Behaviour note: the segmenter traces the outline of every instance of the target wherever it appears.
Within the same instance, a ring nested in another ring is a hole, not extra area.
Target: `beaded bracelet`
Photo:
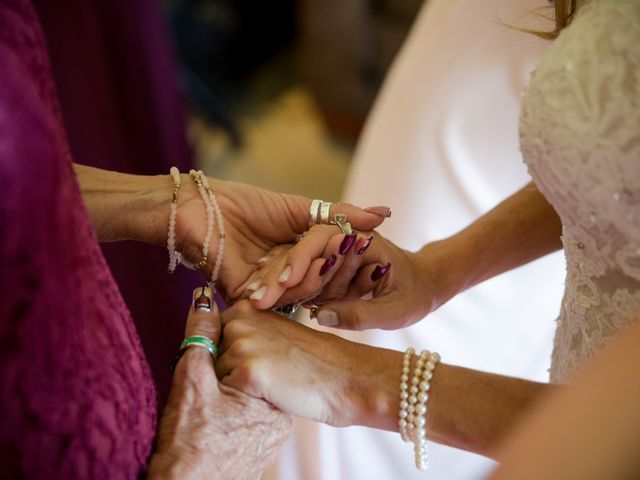
[[[436,352],[422,351],[416,362],[411,381],[408,383],[408,375],[410,368],[410,361],[414,353],[414,348],[408,348],[404,354],[400,390],[400,397],[399,428],[402,438],[406,442],[410,439],[414,444],[415,463],[417,468],[423,471],[427,469],[426,438],[426,422],[427,404],[429,397],[430,384],[436,364],[440,361],[440,356]]]
[[[179,257],[175,248],[175,231],[177,212],[177,202],[181,179],[179,171],[176,167],[171,167],[170,172],[174,185],[171,205],[170,210],[169,228],[168,232],[167,247],[169,255],[168,273],[173,273],[175,270],[179,261]]]
[[[189,173],[196,185],[204,204],[207,215],[207,230],[202,247],[202,259],[194,265],[184,259],[175,249],[175,228],[177,212],[177,194],[180,184],[180,175],[177,167],[171,167],[170,172],[174,182],[174,192],[172,200],[167,244],[170,258],[169,270],[172,274],[179,263],[191,269],[200,269],[208,263],[208,253],[214,227],[214,216],[217,223],[218,231],[217,254],[209,284],[213,291],[220,272],[224,253],[225,229],[223,216],[215,194],[209,184],[208,179],[201,170],[196,171],[192,169]]]

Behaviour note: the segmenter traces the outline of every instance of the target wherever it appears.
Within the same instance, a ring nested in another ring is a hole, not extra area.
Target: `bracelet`
[[[179,257],[175,248],[175,231],[177,212],[177,206],[178,194],[181,180],[179,170],[175,167],[171,167],[170,172],[174,185],[171,205],[170,208],[170,215],[168,233],[167,246],[169,257],[168,272],[172,274],[175,270],[179,261]]]
[[[408,382],[410,366],[410,361],[414,353],[414,348],[408,348],[404,354],[400,387],[400,395],[399,428],[402,438],[406,442],[410,439],[414,444],[415,465],[421,471],[427,470],[426,435],[426,422],[427,404],[429,397],[430,384],[436,364],[440,361],[439,353],[423,350],[417,360],[410,383]]]
[[[199,269],[207,265],[209,248],[213,233],[215,217],[218,230],[217,253],[209,283],[210,287],[215,291],[215,284],[219,277],[224,254],[225,240],[225,232],[224,219],[216,196],[209,184],[208,179],[201,170],[196,171],[192,169],[189,173],[196,185],[204,204],[207,215],[207,230],[202,247],[202,259],[194,265],[187,261],[175,250],[175,228],[176,224],[178,191],[180,186],[180,173],[176,167],[171,167],[170,172],[174,182],[174,187],[170,215],[167,245],[169,253],[169,273],[173,273],[179,263],[191,269]]]

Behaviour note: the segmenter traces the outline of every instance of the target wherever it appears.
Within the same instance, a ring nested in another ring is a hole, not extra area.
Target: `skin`
[[[307,230],[311,200],[304,197],[273,192],[243,184],[210,178],[209,182],[218,199],[224,217],[226,234],[224,259],[220,275],[219,286],[230,302],[244,296],[248,285],[256,281],[261,258],[268,254],[276,245],[290,243]],[[166,247],[173,182],[169,175],[159,176],[142,176],[117,173],[75,164],[74,169],[94,227],[100,241],[114,241],[130,239],[159,246]],[[176,226],[176,249],[184,254],[187,260],[196,263],[202,258],[201,245],[206,233],[206,215],[203,203],[194,183],[188,175],[182,175],[178,201],[178,210]],[[253,300],[254,305],[259,309],[271,308],[285,291],[301,282],[312,264],[326,252],[326,236],[320,241],[313,241],[313,232],[305,242],[306,248],[295,249],[278,264],[279,270],[267,278],[266,291],[260,299]],[[363,230],[370,230],[381,224],[388,212],[383,209],[374,214],[344,203],[337,203],[332,206],[330,214],[345,213],[354,227]],[[207,278],[211,273],[216,256],[217,243],[215,233],[208,254],[208,263],[202,270]],[[288,266],[291,270],[286,279],[280,277]],[[337,227],[331,226],[332,236],[339,232]]]
[[[288,320],[274,313],[257,311],[247,302],[240,302],[222,313],[224,332],[221,345],[222,353],[216,365],[216,371],[223,384],[265,400],[292,414],[336,426],[361,425],[398,432],[399,382],[403,353],[351,342],[331,334],[317,331]],[[428,436],[438,442],[489,456],[495,456],[496,445],[514,423],[529,411],[533,403],[554,387],[543,384],[439,363],[434,374],[429,403]]]
[[[625,479],[640,478],[640,457],[637,452],[640,441],[640,381],[637,374],[637,367],[640,363],[640,324],[637,324],[603,349],[573,382],[571,387],[557,391],[535,408],[534,412],[511,434],[507,436],[497,456],[503,465],[490,477],[494,480],[513,479],[529,480],[547,478],[570,480]]]
[[[351,281],[344,298],[336,302],[333,294],[322,293],[313,301],[319,305],[332,301],[318,310],[317,317],[320,324],[344,329],[359,330],[371,328],[398,329],[415,323],[459,293],[485,280],[522,265],[561,248],[561,223],[555,211],[534,185],[530,183],[463,230],[449,238],[427,244],[417,252],[407,252],[375,233],[370,247],[361,260],[363,266]],[[371,281],[371,274],[375,266],[390,264],[392,269],[378,282]],[[306,287],[301,285],[287,295],[299,294]],[[360,299],[367,292],[371,293],[372,298]]]
[[[239,480],[259,478],[262,473],[273,461],[280,447],[287,437],[291,427],[291,418],[266,402],[246,395],[238,391],[219,384],[214,371],[214,361],[207,350],[200,348],[190,348],[184,353],[175,370],[169,400],[159,424],[157,447],[149,465],[148,478],[154,480],[220,478]],[[220,334],[220,322],[217,310],[210,312],[196,311],[191,308],[187,322],[185,336],[204,335],[217,342]]]

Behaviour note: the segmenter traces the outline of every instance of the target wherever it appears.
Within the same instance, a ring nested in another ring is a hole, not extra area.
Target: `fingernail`
[[[270,256],[264,256],[257,260],[258,265],[259,264],[263,264],[268,262],[270,258],[268,257]]]
[[[257,290],[260,286],[261,284],[261,280],[256,280],[252,282],[246,287],[246,290],[250,290],[253,291]]]
[[[313,307],[313,308],[310,309],[310,311],[309,315],[311,319],[315,319],[317,316],[318,312],[318,308]]]
[[[360,247],[356,253],[358,255],[363,255],[369,247],[373,239],[373,236],[372,236],[367,239],[366,240],[362,247]]]
[[[211,287],[197,287],[193,293],[193,297],[192,308],[196,311],[211,312],[213,303],[213,295]]]
[[[340,246],[339,251],[340,255],[344,255],[348,252],[355,242],[356,238],[357,238],[357,234],[353,233],[345,236]]]
[[[331,255],[324,263],[321,268],[318,275],[322,276],[326,274],[335,264],[337,260],[337,258],[335,255]]]
[[[329,310],[323,310],[317,313],[317,321],[319,325],[330,327],[339,325],[339,319],[337,313],[333,311]]]
[[[260,288],[254,292],[252,294],[249,298],[252,300],[258,301],[262,299],[264,296],[266,292],[268,287],[265,285]]]
[[[382,206],[372,206],[374,207],[369,207],[364,209],[364,211],[388,218],[392,216],[391,215],[392,211],[390,207]]]
[[[388,263],[386,265],[382,266],[380,265],[376,266],[370,277],[372,281],[377,281],[381,279],[390,269],[392,264]]]
[[[285,282],[289,279],[292,272],[292,270],[291,266],[287,266],[282,272],[277,280],[281,283]]]

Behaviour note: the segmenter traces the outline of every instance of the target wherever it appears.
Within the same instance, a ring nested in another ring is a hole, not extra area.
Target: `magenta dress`
[[[134,478],[146,469],[153,442],[157,409],[152,378],[131,317],[101,253],[72,170],[72,160],[56,96],[42,32],[36,15],[28,0],[3,0],[0,4],[0,212],[0,473],[1,478],[84,479],[107,479]]]

